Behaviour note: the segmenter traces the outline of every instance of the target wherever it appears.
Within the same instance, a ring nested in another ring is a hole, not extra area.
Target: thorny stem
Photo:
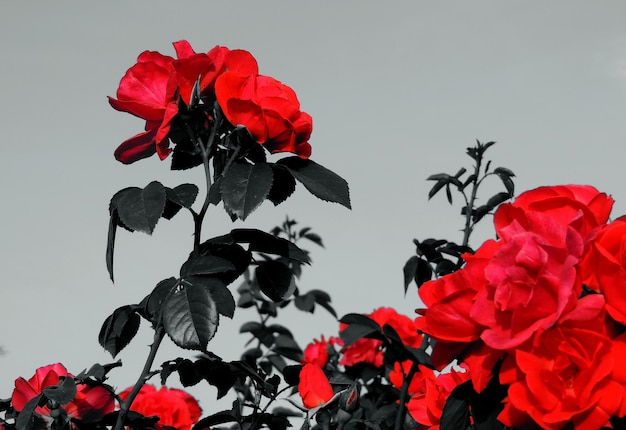
[[[209,193],[212,183],[209,157],[215,142],[218,129],[222,119],[221,109],[217,107],[215,111],[215,120],[206,147],[204,145],[201,139],[188,129],[191,138],[195,140],[201,151],[205,175],[206,185],[206,196],[202,207],[199,213],[192,212],[194,219],[194,251],[198,251],[200,245],[202,224],[210,203]]]
[[[122,430],[125,419],[135,398],[147,380],[147,376],[150,372],[160,345],[165,333],[163,326],[160,323],[156,329],[155,328],[154,340],[150,348],[150,351],[143,369],[138,379],[126,400],[122,403],[119,414],[116,421],[115,430]]]
[[[395,425],[394,426],[394,430],[401,430],[403,425],[407,410],[406,408],[406,404],[408,396],[408,390],[411,382],[414,376],[417,372],[419,363],[415,361],[413,362],[408,374],[404,379],[403,384],[401,390],[399,402],[400,404],[400,410],[396,417]]]
[[[478,188],[480,182],[478,179],[480,172],[482,161],[482,156],[478,156],[476,159],[475,171],[474,172],[475,178],[472,182],[472,190],[468,204],[466,206],[466,218],[464,230],[464,235],[462,245],[464,247],[468,246],[470,236],[473,230],[472,219],[472,211],[474,207],[474,203],[476,199]]]

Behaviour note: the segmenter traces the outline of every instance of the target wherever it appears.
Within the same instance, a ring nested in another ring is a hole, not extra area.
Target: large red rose
[[[91,387],[85,384],[76,384],[77,391],[75,399],[62,407],[69,416],[86,421],[94,421],[99,419],[107,413],[112,412],[114,408],[114,399],[107,390],[99,386]],[[15,388],[12,395],[12,406],[20,412],[29,401],[40,394],[47,387],[56,385],[62,377],[74,378],[61,363],[40,367],[28,381],[21,377],[15,380]],[[49,415],[50,409],[46,406],[36,408],[36,412],[42,415]]]
[[[491,348],[505,350],[516,347],[526,341],[539,329],[547,329],[556,323],[560,316],[574,307],[582,288],[578,275],[577,266],[583,250],[583,243],[581,237],[573,228],[542,212],[527,211],[499,231],[502,243],[485,268],[486,288],[479,292],[469,316],[487,328],[481,334],[481,339]]]
[[[286,152],[292,152],[303,158],[308,158],[311,153],[311,147],[308,141],[312,131],[312,118],[307,113],[300,111],[300,104],[294,91],[289,87],[271,77],[230,70],[219,76],[215,84],[215,88],[217,100],[227,120],[235,126],[244,125],[258,143],[264,145],[271,153]]]
[[[240,73],[257,74],[257,62],[248,51],[236,50],[232,51],[225,47],[217,46],[207,53],[196,53],[187,41],[181,40],[173,44],[177,55],[177,59],[155,52],[147,51],[139,55],[136,64],[129,69],[121,80],[117,92],[117,99],[109,97],[111,106],[120,111],[127,112],[146,120],[145,131],[123,142],[116,150],[114,154],[119,161],[129,164],[157,153],[160,159],[165,159],[171,151],[170,147],[169,134],[172,121],[179,112],[179,103],[189,104],[194,87],[199,78],[200,95],[207,98],[208,103],[213,103],[215,98],[214,91],[215,82],[218,76],[228,70]]]
[[[543,213],[553,218],[559,224],[572,226],[585,240],[592,231],[607,222],[614,202],[612,198],[590,186],[582,185],[563,185],[559,186],[546,186],[527,191],[518,196],[513,203],[501,205],[496,212],[494,219],[497,232],[517,218],[530,211]]]
[[[158,390],[153,385],[145,384],[141,389],[132,404],[130,409],[146,416],[159,416],[158,424],[162,426],[169,426],[179,430],[189,430],[193,424],[197,422],[201,415],[202,411],[197,401],[189,394],[182,390],[172,388],[162,387]],[[132,386],[120,393],[120,397],[125,400],[131,392]]]
[[[621,217],[603,227],[595,238],[590,242],[589,247],[581,263],[582,282],[590,288],[604,294],[606,301],[606,308],[611,317],[622,324],[626,325],[626,217]]]
[[[332,387],[322,369],[315,364],[307,363],[302,368],[299,375],[300,381],[298,385],[298,391],[303,401],[304,406],[310,409],[321,405],[327,402],[333,397],[334,393]]]
[[[523,427],[529,417],[543,429],[562,429],[572,424],[572,428],[597,429],[608,424],[609,418],[624,410],[624,384],[617,381],[614,374],[614,366],[622,366],[615,359],[610,339],[607,335],[603,315],[603,299],[601,295],[589,295],[579,301],[575,309],[564,316],[555,327],[545,330],[538,330],[531,340],[518,348],[505,359],[500,374],[501,383],[509,385],[507,402],[499,418],[506,426],[518,428]]]

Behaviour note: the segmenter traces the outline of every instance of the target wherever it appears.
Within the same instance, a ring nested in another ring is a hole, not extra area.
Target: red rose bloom
[[[334,393],[332,387],[322,369],[314,364],[306,363],[302,368],[300,372],[300,381],[298,385],[298,391],[303,401],[304,406],[309,409],[319,406],[327,402],[333,397]]]
[[[583,283],[592,289],[602,293],[605,297],[607,311],[612,318],[622,324],[626,325],[626,217],[621,217],[602,228],[595,239],[590,242],[590,246],[581,263],[581,271]]]
[[[468,380],[469,375],[466,371],[462,372],[455,369],[437,375],[431,369],[419,364],[419,371],[415,373],[407,391],[412,396],[407,403],[407,410],[415,421],[429,429],[438,429],[442,413],[448,397],[455,387]],[[401,389],[404,382],[404,378],[413,364],[409,360],[401,364],[394,363],[394,370],[389,373],[389,380],[396,388]],[[463,364],[462,369],[468,370]]]
[[[217,46],[207,53],[196,53],[187,41],[182,40],[173,44],[177,54],[177,59],[155,52],[147,51],[139,55],[136,64],[128,70],[120,82],[116,99],[109,97],[110,105],[117,110],[127,112],[146,120],[145,131],[123,142],[116,150],[114,154],[119,161],[129,164],[157,153],[160,159],[165,159],[171,151],[169,147],[169,134],[172,121],[179,112],[179,103],[189,104],[194,86],[199,79],[200,95],[214,101],[214,87],[216,78],[227,70],[256,74],[257,70],[256,62],[250,53],[243,51],[231,51],[225,47]]]
[[[583,244],[580,235],[570,227],[541,212],[528,211],[498,232],[503,242],[483,271],[488,284],[485,289],[478,294],[470,314],[478,323],[488,327],[481,333],[481,338],[491,348],[504,350],[516,347],[527,340],[539,329],[546,329],[554,325],[561,315],[574,307],[581,290],[577,272],[577,265],[582,254]]]
[[[387,324],[394,328],[406,346],[417,348],[421,346],[422,336],[418,334],[415,321],[404,315],[398,314],[393,308],[379,308],[367,316],[376,322],[382,327]],[[383,366],[384,356],[382,349],[383,342],[376,339],[361,338],[352,344],[346,347],[342,351],[342,357],[338,364],[348,366],[352,366],[359,363],[368,363],[376,367]],[[341,331],[345,325],[339,329]]]
[[[91,387],[85,384],[76,384],[77,392],[74,400],[61,407],[71,417],[87,421],[94,421],[99,419],[107,413],[113,412],[114,406],[114,400],[110,393],[102,387]],[[56,385],[62,377],[74,378],[62,364],[57,363],[45,366],[37,369],[35,375],[27,381],[23,378],[16,379],[12,399],[12,406],[20,412],[29,401],[40,394],[47,387]],[[36,412],[42,415],[49,415],[50,409],[46,406],[35,408]]]
[[[468,343],[479,339],[484,326],[478,323],[470,314],[478,293],[484,289],[486,285],[484,270],[492,257],[501,244],[492,240],[486,242],[473,254],[463,254],[466,264],[462,269],[435,280],[424,283],[418,290],[421,299],[428,308],[418,311],[425,316],[416,320],[416,327],[439,340],[450,342],[461,342]]]
[[[271,77],[229,70],[218,78],[215,85],[215,89],[217,100],[227,120],[235,126],[244,125],[258,143],[264,145],[271,153],[286,152],[292,152],[303,158],[308,158],[311,153],[311,147],[308,141],[312,131],[312,119],[310,115],[300,111],[300,104],[294,91],[289,87]]]
[[[158,424],[162,426],[169,426],[179,430],[189,430],[193,424],[197,422],[201,415],[202,411],[197,401],[190,395],[182,390],[172,388],[162,387],[158,390],[152,385],[146,383],[141,389],[132,404],[130,410],[143,414],[145,416],[158,416],[159,420]],[[132,387],[130,387],[120,394],[120,397],[125,400],[131,392]]]
[[[585,239],[596,228],[606,223],[614,202],[612,198],[590,186],[580,185],[564,185],[560,186],[546,186],[525,192],[518,196],[513,203],[501,205],[494,218],[497,231],[509,224],[521,214],[531,211],[544,213],[552,218],[559,224],[571,226]]]
[[[123,142],[116,150],[114,154],[116,159],[126,164],[151,156],[156,152],[162,160],[170,153],[168,136],[171,121],[178,112],[178,106],[173,96],[175,92],[175,83],[171,78],[174,58],[156,52],[144,51],[137,59],[137,63],[129,69],[121,80],[117,92],[117,99],[109,97],[109,102],[113,108],[120,111],[127,112],[146,120],[145,132],[138,134]]]
[[[330,342],[327,342],[323,335],[320,342],[316,339],[305,348],[304,353],[304,357],[301,364],[311,363],[316,365],[321,368],[325,366],[328,361],[329,356],[328,352],[328,348],[334,344],[333,338],[330,339]]]
[[[603,316],[603,299],[601,295],[590,295],[580,300],[576,308],[561,319],[557,325],[547,330],[539,330],[531,341],[519,347],[505,359],[499,377],[503,384],[510,385],[505,406],[498,418],[506,425],[512,427],[522,427],[529,417],[544,429],[561,429],[573,424],[572,428],[597,429],[608,424],[608,419],[624,409],[624,386],[614,380],[613,368],[623,364],[615,362],[610,339],[606,333]]]

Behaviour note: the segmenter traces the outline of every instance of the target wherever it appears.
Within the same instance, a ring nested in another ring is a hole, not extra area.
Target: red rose
[[[158,390],[153,385],[145,384],[141,389],[132,404],[130,410],[143,414],[145,416],[158,416],[159,420],[158,424],[162,426],[168,426],[173,427],[178,430],[189,430],[193,424],[197,422],[201,415],[202,411],[197,401],[189,394],[182,390],[172,388],[162,387]],[[120,393],[120,397],[125,400],[131,392],[132,386]]]
[[[393,308],[379,308],[367,316],[376,322],[382,327],[387,324],[394,328],[406,346],[417,348],[421,347],[422,336],[418,334],[415,321],[404,315],[398,314]],[[383,365],[384,355],[382,348],[383,342],[376,339],[361,338],[352,344],[346,347],[342,351],[342,357],[338,364],[348,366],[352,366],[359,363],[367,363],[379,368]],[[341,331],[345,325],[340,328]]]
[[[214,88],[216,78],[227,70],[256,74],[257,70],[256,62],[249,52],[243,51],[231,51],[225,47],[217,46],[207,53],[196,53],[186,40],[181,40],[173,44],[177,54],[177,59],[156,52],[146,51],[139,56],[135,65],[129,69],[121,80],[117,92],[117,99],[109,97],[110,105],[117,110],[127,112],[146,120],[145,131],[123,142],[114,153],[116,159],[127,164],[149,157],[156,152],[163,161],[171,151],[169,147],[169,134],[172,121],[179,112],[179,103],[189,104],[194,86],[200,77],[200,95],[208,98],[210,103],[215,99]]]
[[[519,347],[504,360],[500,374],[501,383],[509,385],[507,402],[499,418],[505,425],[517,428],[524,425],[527,416],[544,429],[561,429],[573,424],[572,428],[597,429],[608,424],[608,419],[623,408],[624,386],[614,380],[613,368],[622,364],[615,361],[611,347],[611,339],[607,336],[603,316],[603,299],[601,295],[589,295],[579,301],[575,309],[563,317],[557,325],[547,330],[539,330],[531,341]]]
[[[592,241],[581,263],[582,282],[590,288],[604,294],[608,313],[614,319],[622,324],[626,325],[626,217],[622,217],[603,227]]]
[[[516,347],[526,341],[539,329],[546,329],[554,325],[561,315],[574,307],[581,290],[581,286],[577,271],[577,265],[582,254],[583,245],[580,235],[570,227],[561,223],[552,217],[540,212],[529,211],[522,214],[499,232],[502,244],[485,267],[484,272],[487,283],[486,288],[479,292],[470,314],[478,323],[488,327],[482,332],[481,337],[487,345],[495,349],[505,350]]]
[[[452,369],[446,373],[442,373],[436,376],[432,370],[420,365],[420,372],[424,374],[424,383],[425,387],[423,392],[413,394],[407,405],[407,409],[412,418],[422,425],[429,426],[430,430],[439,430],[439,426],[443,409],[450,394],[455,387],[468,380],[468,376],[467,372],[462,372]]]
[[[328,348],[333,346],[334,342],[333,338],[330,339],[330,342],[327,342],[323,335],[320,342],[316,339],[305,348],[304,353],[304,357],[301,364],[311,363],[316,365],[321,368],[325,366],[328,361],[329,356],[328,352]]]
[[[475,320],[470,314],[478,293],[484,289],[486,285],[484,271],[485,267],[501,244],[492,240],[486,242],[473,254],[463,254],[466,264],[462,269],[440,278],[423,284],[418,291],[421,299],[428,309],[418,310],[424,316],[416,320],[417,328],[439,340],[450,342],[462,342],[466,343],[478,340],[484,327]],[[445,360],[447,364],[450,360]]]
[[[558,223],[571,226],[585,239],[596,228],[606,223],[614,202],[612,198],[590,186],[580,185],[564,185],[560,186],[546,186],[525,192],[518,196],[513,203],[501,205],[496,212],[494,219],[497,233],[502,228],[509,224],[521,214],[531,211],[543,213],[553,218]]]
[[[464,371],[453,369],[445,373],[436,374],[431,369],[419,364],[419,371],[415,373],[407,391],[412,396],[407,403],[407,410],[414,420],[420,424],[430,429],[438,429],[443,409],[450,394],[455,387],[469,379],[466,366],[460,366]],[[404,376],[409,373],[412,364],[409,360],[402,363],[394,363],[394,369],[389,374],[389,380],[396,388],[401,389],[404,382]]]
[[[298,391],[303,401],[304,406],[309,409],[319,406],[329,401],[334,395],[333,389],[321,368],[311,363],[307,363],[302,368],[300,372],[300,381],[298,385]]]
[[[77,392],[74,400],[61,407],[71,417],[87,421],[94,421],[99,419],[104,415],[113,411],[114,407],[114,399],[107,390],[99,386],[91,387],[85,384],[76,384]],[[57,363],[45,366],[37,369],[35,375],[27,381],[23,378],[16,379],[15,386],[12,396],[12,405],[18,411],[22,410],[28,401],[39,395],[46,387],[55,386],[59,381],[60,377],[74,378],[62,364]],[[50,409],[46,406],[35,408],[36,412],[42,415],[49,415]]]
[[[116,150],[114,154],[117,160],[127,164],[152,155],[156,152],[162,160],[170,153],[168,136],[171,121],[178,112],[178,107],[174,97],[175,89],[175,83],[171,78],[173,70],[173,58],[156,52],[144,51],[137,59],[137,63],[129,69],[121,80],[117,92],[117,99],[109,97],[109,102],[113,108],[120,111],[127,112],[146,120],[145,132],[138,134],[123,142]]]
[[[312,131],[312,119],[310,115],[300,111],[300,104],[295,93],[292,89],[273,78],[266,76],[229,70],[217,79],[215,86],[217,100],[225,116],[235,126],[244,125],[258,143],[264,145],[271,153],[286,152],[292,152],[303,158],[308,158],[311,153],[311,147],[308,141]]]

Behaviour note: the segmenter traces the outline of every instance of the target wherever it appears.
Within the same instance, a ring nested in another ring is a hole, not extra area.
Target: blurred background
[[[205,239],[244,226],[269,230],[289,216],[323,237],[325,250],[311,245],[313,264],[298,283],[301,290],[328,290],[339,315],[390,306],[412,317],[420,305],[414,284],[404,296],[402,265],[414,253],[413,238],[441,237],[461,241],[460,200],[452,208],[441,194],[428,202],[428,175],[472,167],[464,149],[479,140],[499,142],[487,152],[493,167],[503,166],[515,171],[517,192],[543,185],[588,183],[615,197],[614,218],[626,212],[626,25],[626,3],[570,1],[382,2],[363,0],[308,2],[268,1],[205,2],[111,1],[99,2],[3,2],[0,8],[0,131],[0,194],[2,201],[0,232],[0,347],[0,398],[11,397],[15,377],[30,377],[38,367],[61,361],[72,373],[113,359],[98,345],[97,336],[102,322],[118,306],[138,302],[162,279],[176,275],[192,246],[192,219],[187,213],[160,221],[152,237],[119,230],[115,258],[116,284],[111,284],[104,265],[109,199],[120,188],[146,185],[155,179],[172,188],[185,181],[203,185],[201,169],[170,172],[169,162],[153,157],[126,167],[113,159],[113,151],[123,140],[143,130],[143,120],[112,110],[105,96],[114,96],[120,79],[144,49],[175,55],[171,43],[186,38],[199,53],[218,45],[249,50],[257,58],[261,73],[275,77],[296,90],[303,110],[313,115],[312,159],[344,177],[350,183],[353,211],[317,200],[300,185],[294,196],[275,209],[268,201],[244,223],[232,223],[220,207],[211,207],[204,229]],[[314,337],[336,335],[339,323],[321,308],[313,315],[287,311],[281,322],[293,330],[302,347]],[[151,341],[151,330],[144,323],[136,340],[119,355],[125,366],[112,372],[110,382],[121,390],[132,384],[140,372]],[[237,359],[247,338],[236,335],[242,322],[256,318],[252,312],[239,311],[233,321],[224,318],[210,348],[225,359]],[[204,384],[192,390],[207,412],[212,411],[216,391]],[[177,350],[167,339],[155,363],[193,354]],[[494,235],[488,218],[470,242],[475,246]],[[500,187],[496,182],[483,192],[483,202]]]

